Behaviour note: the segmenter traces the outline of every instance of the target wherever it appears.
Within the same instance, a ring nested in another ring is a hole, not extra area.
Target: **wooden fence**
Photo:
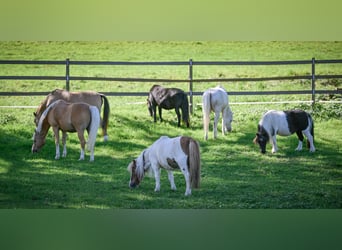
[[[311,80],[311,88],[307,90],[259,91],[240,91],[235,92],[229,91],[229,95],[271,95],[294,94],[311,94],[311,100],[314,105],[315,101],[315,94],[342,94],[342,89],[330,90],[316,90],[316,86],[315,81],[322,79],[341,79],[342,75],[316,75],[316,64],[342,64],[342,59],[330,60],[317,60],[313,58],[309,60],[282,61],[193,61],[191,58],[189,61],[169,62],[126,62],[104,61],[72,61],[68,59],[60,61],[8,60],[0,60],[0,65],[16,65],[20,64],[27,65],[65,65],[65,75],[61,76],[24,76],[0,75],[0,80],[63,80],[66,82],[65,89],[70,91],[70,81],[82,80],[85,81],[105,81],[128,82],[151,82],[155,83],[160,82],[181,82],[188,83],[189,87],[190,109],[192,113],[193,106],[193,96],[203,94],[203,92],[193,92],[193,84],[200,82],[245,82],[268,81],[301,80]],[[166,79],[144,78],[101,77],[70,76],[70,67],[73,65],[84,65],[127,66],[187,66],[189,73],[188,79]],[[196,66],[236,66],[285,65],[311,65],[311,74],[294,76],[278,76],[254,78],[221,78],[199,79],[194,79],[193,74],[193,68]],[[0,96],[30,96],[45,95],[49,93],[45,92],[0,92]],[[109,96],[145,96],[149,93],[141,92],[102,92]]]

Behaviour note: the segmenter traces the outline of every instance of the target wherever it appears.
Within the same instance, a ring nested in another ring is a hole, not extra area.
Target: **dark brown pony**
[[[174,109],[177,115],[178,121],[178,128],[180,125],[181,115],[179,109],[183,110],[182,111],[182,119],[188,128],[189,126],[189,106],[188,102],[187,95],[183,90],[176,88],[165,88],[159,85],[153,85],[150,90],[149,95],[147,100],[148,108],[150,115],[154,117],[154,122],[156,122],[156,107],[158,107],[160,120],[161,122],[163,121],[162,116],[162,109]]]
[[[80,140],[81,148],[80,160],[84,160],[84,151],[86,142],[84,136],[84,130],[87,130],[88,134],[88,148],[91,152],[90,161],[94,161],[94,150],[97,133],[100,122],[100,115],[97,107],[89,105],[85,103],[68,103],[63,100],[57,100],[49,105],[47,109],[41,114],[38,124],[33,137],[32,153],[38,152],[44,145],[46,136],[50,127],[52,127],[55,136],[56,152],[55,160],[60,158],[59,141],[59,130],[61,130],[63,134],[62,140],[63,146],[63,153],[62,157],[66,157],[66,142],[67,132],[77,132],[79,140]]]
[[[37,127],[40,118],[42,114],[50,104],[57,100],[61,99],[67,102],[72,103],[83,102],[93,106],[96,106],[100,113],[102,104],[104,105],[103,112],[103,116],[101,124],[103,134],[104,138],[104,142],[108,140],[108,136],[107,132],[108,122],[109,118],[110,108],[108,100],[105,95],[93,91],[71,92],[60,89],[56,89],[47,95],[44,101],[42,101],[34,114],[34,121]]]

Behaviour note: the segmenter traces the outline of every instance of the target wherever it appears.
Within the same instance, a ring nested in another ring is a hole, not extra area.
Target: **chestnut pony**
[[[90,161],[94,161],[94,150],[97,133],[100,122],[100,115],[97,107],[89,105],[85,103],[68,103],[63,100],[57,100],[49,105],[47,109],[42,114],[38,122],[33,138],[32,153],[38,152],[44,145],[46,136],[50,127],[52,127],[55,136],[56,154],[55,159],[60,159],[59,140],[59,130],[61,130],[63,135],[62,139],[63,147],[63,152],[62,157],[66,157],[67,152],[66,149],[66,142],[67,132],[76,132],[80,141],[81,149],[80,160],[84,160],[84,151],[86,142],[84,136],[84,130],[88,130],[88,143],[87,141],[88,148],[91,153],[90,157]]]
[[[37,127],[40,118],[42,114],[49,105],[53,102],[60,99],[70,103],[83,102],[97,107],[100,113],[101,107],[103,104],[103,116],[101,124],[103,135],[104,141],[108,140],[107,128],[108,124],[110,108],[108,100],[105,95],[92,91],[71,92],[61,89],[55,89],[50,93],[46,96],[45,100],[41,102],[41,103],[34,114],[34,121]]]

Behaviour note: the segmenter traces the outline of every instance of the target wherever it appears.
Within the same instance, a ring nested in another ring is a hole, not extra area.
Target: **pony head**
[[[137,167],[136,160],[133,160],[128,166],[127,170],[131,173],[129,185],[130,188],[133,188],[137,187],[140,183],[142,178],[137,174]]]
[[[146,150],[144,150],[139,156],[138,158],[134,160],[128,165],[127,170],[131,173],[129,185],[130,188],[134,188],[138,186],[144,177],[146,171],[150,172],[150,169],[149,165],[150,165],[149,161],[146,161],[146,157],[145,154]]]
[[[257,131],[256,136],[253,141],[254,143],[259,145],[262,154],[266,153],[266,145],[269,140],[269,138],[268,134],[262,126],[258,125],[258,133]]]
[[[233,113],[229,107],[230,106],[227,106],[224,111],[223,115],[223,119],[224,127],[225,132],[230,132],[232,131],[232,127],[231,124],[233,120]]]
[[[33,135],[33,144],[31,149],[32,153],[37,153],[45,144],[45,136],[41,133],[36,130]]]

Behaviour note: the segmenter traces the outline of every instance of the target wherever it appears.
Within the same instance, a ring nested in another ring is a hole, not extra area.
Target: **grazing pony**
[[[254,140],[254,144],[259,144],[262,154],[266,152],[266,144],[269,140],[272,145],[272,153],[276,153],[278,149],[276,141],[276,135],[287,136],[296,133],[298,137],[299,141],[298,145],[296,149],[298,151],[302,150],[303,140],[304,139],[303,134],[307,137],[307,146],[310,150],[310,152],[315,152],[314,142],[314,124],[311,115],[304,111],[300,110],[278,111],[271,110],[265,113],[260,121],[258,125],[258,131]]]
[[[94,161],[94,150],[97,133],[100,122],[100,115],[97,107],[89,105],[85,103],[68,103],[63,100],[57,100],[49,105],[47,109],[42,114],[38,122],[38,125],[35,131],[33,139],[34,141],[32,147],[32,153],[38,152],[45,143],[45,138],[50,127],[52,127],[55,136],[56,154],[55,159],[60,159],[59,138],[59,130],[62,130],[63,138],[62,136],[63,150],[62,157],[66,157],[67,152],[66,149],[66,142],[67,132],[77,132],[79,140],[80,140],[81,148],[80,160],[84,160],[84,151],[86,142],[84,136],[84,130],[87,130],[88,134],[88,140],[87,144],[88,148],[91,153],[90,157],[90,161]]]
[[[217,138],[217,126],[220,115],[222,112],[222,134],[224,135],[227,131],[231,132],[232,129],[231,124],[233,120],[233,114],[229,106],[228,96],[226,90],[220,86],[216,86],[218,87],[208,89],[204,93],[202,97],[203,105],[203,117],[204,135],[204,139],[207,140],[208,138],[208,134],[210,118],[210,113],[212,110],[215,114],[214,119],[214,124],[213,128],[214,138]]]
[[[160,121],[163,122],[162,115],[162,108],[168,110],[174,108],[177,115],[178,121],[178,127],[180,127],[180,123],[181,117],[179,109],[181,109],[182,113],[182,119],[188,128],[189,126],[189,106],[188,102],[187,95],[183,90],[176,88],[165,88],[159,85],[153,85],[150,90],[149,95],[147,100],[148,108],[150,115],[154,117],[154,123],[157,120],[156,115],[156,107],[158,106]]]
[[[139,155],[137,159],[133,160],[128,166],[128,170],[131,174],[129,185],[129,187],[133,188],[139,185],[146,173],[151,175],[154,174],[155,180],[155,190],[156,192],[160,190],[160,169],[163,168],[168,172],[168,178],[170,182],[172,190],[176,190],[173,173],[172,171],[179,169],[183,174],[185,178],[186,186],[185,196],[191,195],[191,188],[199,188],[200,182],[200,151],[198,142],[190,137],[181,136],[173,138],[170,138],[166,136],[162,136]]]
[[[93,106],[96,106],[100,113],[102,104],[104,105],[103,112],[103,116],[101,124],[104,138],[104,142],[108,140],[107,128],[108,124],[110,109],[109,102],[105,95],[93,91],[71,92],[60,89],[56,89],[47,95],[44,101],[42,101],[34,114],[34,121],[37,127],[40,118],[42,114],[50,104],[57,100],[61,99],[67,102],[72,103],[83,102]]]

